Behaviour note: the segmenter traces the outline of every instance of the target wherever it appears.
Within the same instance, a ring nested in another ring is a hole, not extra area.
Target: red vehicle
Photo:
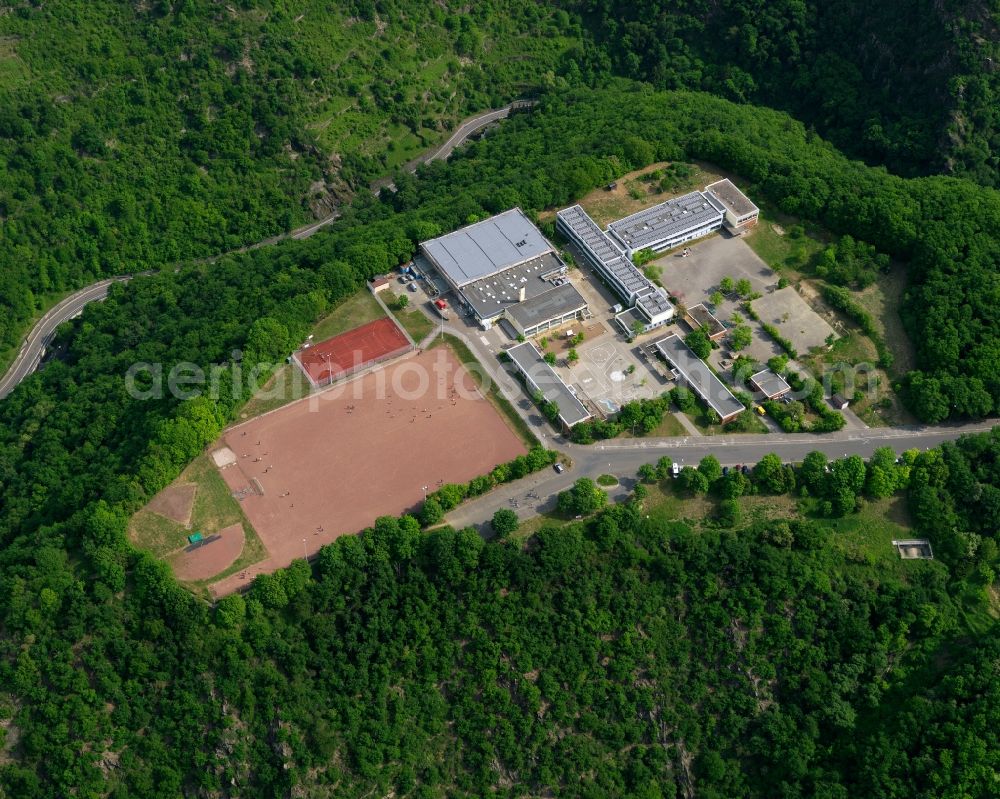
[[[443,319],[449,319],[448,306],[446,302],[442,299],[438,299],[434,301],[434,305]]]

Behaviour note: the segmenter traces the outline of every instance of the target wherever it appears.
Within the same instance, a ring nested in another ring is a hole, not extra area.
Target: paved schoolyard
[[[691,306],[708,301],[710,294],[717,289],[723,277],[730,276],[735,281],[745,278],[751,282],[754,290],[764,294],[777,283],[778,277],[741,238],[735,238],[725,234],[718,234],[691,244],[691,255],[684,259],[674,252],[652,262],[660,271],[662,283],[670,293],[683,298],[685,306]],[[737,307],[737,302],[729,298],[720,305],[716,316],[725,321]]]

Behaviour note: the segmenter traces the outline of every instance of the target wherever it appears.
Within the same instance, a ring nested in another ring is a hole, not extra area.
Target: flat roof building
[[[704,304],[700,303],[687,309],[687,318],[692,327],[696,329],[703,329],[707,336],[712,340],[716,340],[724,335],[726,331],[725,325],[720,321],[710,312]]]
[[[454,288],[460,288],[468,284],[502,272],[553,251],[552,246],[520,208],[514,208],[497,215],[420,244],[421,250]]]
[[[749,377],[750,384],[753,389],[760,392],[768,399],[776,399],[788,393],[792,388],[781,376],[770,370],[763,370]]]
[[[759,215],[759,208],[728,179],[722,179],[706,187],[705,193],[715,198],[724,207],[724,224],[729,231],[736,233],[740,233],[757,223]]]
[[[494,320],[519,303],[542,294],[566,282],[567,268],[554,253],[548,253],[487,277],[468,283],[456,291],[481,320]]]
[[[670,302],[664,289],[656,285],[652,290],[638,297],[635,306],[646,319],[646,329],[649,330],[664,325],[674,317],[675,313],[674,307]]]
[[[610,224],[607,231],[629,257],[642,250],[651,249],[655,252],[663,251],[708,234],[722,227],[725,208],[721,202],[712,195],[696,191],[638,212]]]
[[[526,337],[530,337],[547,330],[589,315],[587,302],[571,283],[566,282],[543,293],[512,306],[507,311],[506,316],[518,333]]]
[[[537,347],[531,342],[524,342],[510,349],[507,353],[518,372],[523,375],[530,390],[540,392],[544,398],[557,406],[561,423],[566,430],[589,419],[592,415],[572,391],[546,362]]]
[[[730,421],[745,410],[744,406],[728,389],[706,363],[697,357],[678,335],[674,334],[654,343],[661,354],[681,376],[685,384],[693,390],[720,418],[723,423]]]
[[[567,315],[566,304],[574,304],[573,314],[587,314],[586,302],[575,304],[582,297],[572,288],[546,300],[541,299],[548,293],[568,286],[567,268],[545,237],[518,207],[423,243],[413,262],[429,265],[439,277],[432,280],[442,291],[453,290],[463,305],[472,312],[485,329],[504,316],[508,316],[523,335],[533,335],[521,328],[526,324],[535,331],[557,325]],[[542,319],[544,309],[552,309],[554,316]],[[525,311],[515,312],[522,303],[532,303]]]

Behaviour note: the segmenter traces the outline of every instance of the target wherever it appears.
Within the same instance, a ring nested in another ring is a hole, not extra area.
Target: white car
[[[680,464],[676,462],[672,464],[672,477],[677,478],[681,470]]]

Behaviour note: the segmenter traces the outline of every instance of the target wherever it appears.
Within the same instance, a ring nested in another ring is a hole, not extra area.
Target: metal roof
[[[625,301],[631,303],[635,295],[647,289],[652,290],[654,286],[635,266],[616,243],[604,231],[603,232],[579,204],[556,212],[558,219],[586,245],[592,257],[598,260],[609,277],[620,284],[619,291],[626,291]]]
[[[573,285],[568,282],[515,305],[506,312],[523,330],[562,316],[587,308],[587,302]]]
[[[693,231],[715,222],[722,222],[723,208],[715,204],[714,199],[700,192],[696,191],[643,210],[610,224],[608,231],[633,252],[656,245],[661,242],[683,236],[689,231]]]
[[[518,207],[423,243],[420,245],[426,254],[456,287],[461,287],[473,281],[487,277],[551,251],[552,247],[539,230]]]
[[[744,410],[744,406],[728,389],[709,367],[706,363],[697,357],[678,335],[674,334],[654,343],[658,350],[683,377],[688,386],[724,420],[736,415]]]
[[[608,236],[579,205],[575,205],[557,212],[557,217],[582,240],[602,263],[607,263],[613,260],[624,256],[623,250],[612,240]]]
[[[545,399],[555,403],[559,410],[560,419],[569,427],[586,420],[592,415],[577,397],[544,360],[541,353],[532,342],[528,341],[511,348],[507,353],[511,359],[526,376],[535,389],[541,392]]]

